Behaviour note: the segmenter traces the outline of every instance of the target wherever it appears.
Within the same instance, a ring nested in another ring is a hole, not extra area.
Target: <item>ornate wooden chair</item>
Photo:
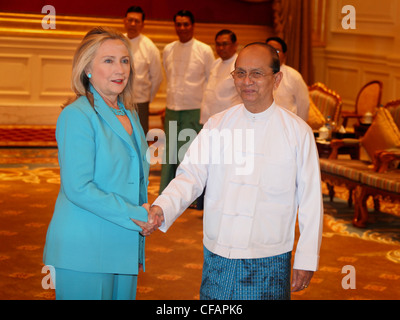
[[[353,118],[357,119],[357,124],[361,125],[360,119],[368,112],[375,116],[376,110],[380,105],[382,93],[382,86],[383,86],[381,81],[375,80],[367,83],[361,88],[357,96],[355,103],[353,112],[342,111],[343,125],[346,129],[348,119]]]
[[[395,149],[384,150],[380,150],[375,154],[374,163],[374,170],[378,172],[383,173],[387,171],[390,164],[395,161],[400,162],[400,148],[393,148]],[[400,98],[389,102],[384,106],[390,113],[392,117],[394,122],[400,131]],[[398,162],[397,165],[400,169],[400,165]]]
[[[337,125],[340,118],[342,104],[342,100],[340,96],[336,92],[332,90],[327,88],[327,86],[319,82],[317,82],[309,87],[309,91],[310,97],[326,121],[326,117],[330,116],[333,123],[334,121]]]
[[[392,116],[394,121],[399,129],[400,129],[400,99],[399,99],[388,102],[385,106],[384,104],[384,108],[388,109]]]

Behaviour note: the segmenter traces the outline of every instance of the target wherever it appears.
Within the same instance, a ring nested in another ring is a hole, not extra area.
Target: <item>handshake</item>
[[[138,225],[142,230],[140,233],[144,236],[148,236],[153,233],[153,232],[159,228],[164,220],[164,216],[161,207],[154,205],[156,206],[150,206],[150,204],[146,203],[142,205],[147,211],[148,213],[148,221],[146,222],[141,221],[133,219],[131,219],[134,223]]]

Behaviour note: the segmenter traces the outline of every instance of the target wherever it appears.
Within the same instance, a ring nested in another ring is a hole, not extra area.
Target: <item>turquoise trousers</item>
[[[56,300],[135,300],[136,296],[137,280],[137,275],[125,275],[105,273],[88,273],[56,268],[55,271]]]

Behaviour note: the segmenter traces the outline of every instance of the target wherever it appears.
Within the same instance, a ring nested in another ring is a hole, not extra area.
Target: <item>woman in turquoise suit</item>
[[[144,264],[144,236],[148,219],[147,191],[149,167],[146,157],[147,143],[133,103],[133,59],[128,39],[115,30],[98,27],[88,32],[77,49],[73,61],[72,86],[77,98],[62,110],[57,123],[56,135],[58,146],[61,184],[52,219],[48,228],[44,253],[44,263],[54,267],[53,281],[56,288],[56,299],[135,299],[139,266]]]

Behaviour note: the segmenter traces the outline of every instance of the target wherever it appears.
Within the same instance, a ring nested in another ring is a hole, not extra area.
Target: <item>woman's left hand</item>
[[[154,219],[155,218],[150,215],[149,214],[150,208],[150,204],[146,203],[141,206],[144,207],[148,213],[148,222],[138,221],[140,220],[131,219],[134,223],[138,225],[142,230],[140,233],[144,236],[148,236],[158,229],[159,225],[153,223]]]

